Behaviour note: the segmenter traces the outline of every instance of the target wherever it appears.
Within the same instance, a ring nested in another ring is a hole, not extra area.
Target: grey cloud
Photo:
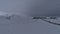
[[[60,16],[60,5],[59,0],[0,0],[0,11],[2,11],[6,12],[4,11],[8,12],[12,13],[10,12],[17,13],[15,12],[19,13],[23,13],[19,15],[21,15],[24,14],[30,16]]]

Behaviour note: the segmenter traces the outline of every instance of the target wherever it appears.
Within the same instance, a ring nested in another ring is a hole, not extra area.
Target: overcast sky
[[[19,14],[21,16],[23,15],[24,16],[44,16],[42,15],[47,16],[45,15],[52,16],[60,16],[60,0],[0,0],[0,14],[2,15],[7,13],[8,14]],[[36,21],[31,18],[27,17],[20,17],[18,16],[19,17],[14,16],[16,17],[12,17],[11,20],[4,19],[7,17],[4,17],[0,18],[0,33],[3,34],[59,34],[60,32],[60,26],[47,23],[47,22],[40,20]],[[19,24],[22,23],[23,23],[23,24]],[[12,23],[12,24],[11,25],[11,23]],[[25,23],[26,24],[24,24],[24,23]],[[9,26],[9,24],[10,24],[10,25]]]
[[[24,14],[22,15],[35,16],[47,16],[45,15],[52,16],[60,16],[60,0],[0,0],[0,11],[4,12],[15,13],[20,13],[20,15]]]

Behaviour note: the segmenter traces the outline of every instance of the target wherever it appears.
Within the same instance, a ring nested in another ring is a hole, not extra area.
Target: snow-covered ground
[[[60,32],[60,26],[52,24],[49,23],[39,19],[40,20],[32,19],[32,17],[24,17],[24,18],[20,16],[16,15],[14,16],[12,16],[10,20],[6,19],[6,17],[2,16],[0,16],[0,34],[59,34]],[[55,21],[58,22],[60,21]]]
[[[27,17],[29,16],[60,16],[60,5],[60,0],[0,0],[0,34],[60,34],[60,26],[52,24],[49,23],[39,19],[40,20],[32,19],[32,17]],[[55,23],[58,22],[59,24],[60,20],[60,17],[58,18],[59,19],[54,21]],[[11,16],[12,14],[13,16]],[[54,20],[50,20],[52,21]],[[15,15],[13,15],[13,14],[14,14]],[[19,16],[18,17],[18,15],[19,15]]]

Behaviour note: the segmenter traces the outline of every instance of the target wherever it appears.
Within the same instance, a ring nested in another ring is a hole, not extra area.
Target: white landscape
[[[58,25],[51,24],[42,20],[38,19],[40,20],[32,19],[32,17],[24,17],[17,15],[13,15],[15,16],[12,16],[10,20],[5,18],[7,17],[5,16],[0,16],[0,34],[59,34],[60,32],[60,26]],[[60,21],[55,21],[58,22]],[[58,17],[58,19],[59,19],[59,18]]]
[[[55,23],[53,24],[49,23],[40,19],[35,20],[37,19],[32,19],[32,16],[60,16],[60,0],[0,0],[0,34],[60,34],[60,25],[59,27],[60,24],[59,25],[55,25],[56,23],[60,23],[60,18],[60,17],[56,17],[58,18],[54,20],[50,20]],[[47,20],[49,20],[48,18]]]

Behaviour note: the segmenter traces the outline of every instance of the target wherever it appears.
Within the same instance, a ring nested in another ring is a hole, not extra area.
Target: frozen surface
[[[40,20],[40,19],[36,21],[37,20],[32,19],[32,17],[23,17],[16,15],[14,16],[12,16],[10,20],[6,19],[6,17],[4,16],[0,16],[0,34],[59,34],[60,32],[60,26],[51,24],[42,20]],[[55,21],[58,22],[60,21]]]

